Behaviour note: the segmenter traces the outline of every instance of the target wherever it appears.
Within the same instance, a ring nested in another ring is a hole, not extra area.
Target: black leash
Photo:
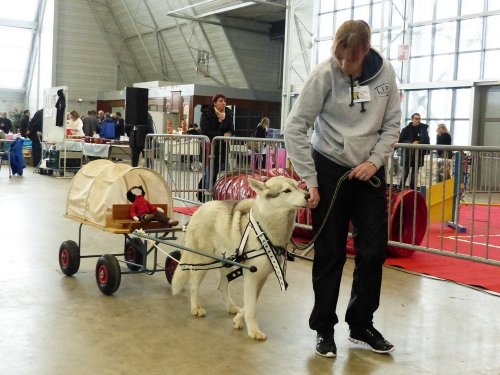
[[[312,247],[315,241],[323,229],[330,214],[337,197],[338,192],[342,183],[346,180],[349,175],[351,171],[347,171],[338,181],[332,198],[327,212],[322,223],[320,227],[309,243],[304,245],[297,244],[291,237],[292,246],[293,244],[292,256],[297,257],[301,259],[312,260],[311,258],[295,254],[296,249],[301,251],[308,250]],[[372,186],[377,187],[381,187],[381,181],[378,177],[374,175],[368,181]]]

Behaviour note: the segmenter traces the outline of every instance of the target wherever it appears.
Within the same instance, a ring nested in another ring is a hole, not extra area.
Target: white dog
[[[191,218],[186,233],[185,246],[203,253],[227,258],[243,247],[248,259],[237,259],[246,265],[257,267],[256,273],[243,267],[244,287],[244,308],[238,308],[229,295],[227,275],[232,270],[225,267],[220,268],[220,278],[218,289],[229,313],[234,314],[233,325],[234,329],[242,329],[244,320],[247,325],[248,336],[258,340],[266,340],[266,335],[259,329],[256,319],[256,301],[269,274],[274,271],[283,289],[284,279],[283,271],[279,276],[280,264],[286,255],[286,251],[274,251],[274,267],[271,262],[273,255],[269,255],[270,244],[272,248],[285,249],[292,233],[296,210],[307,205],[310,193],[300,188],[297,181],[280,176],[269,179],[266,183],[248,177],[249,185],[257,194],[256,199],[247,199],[240,201],[213,201],[203,204]],[[191,313],[195,316],[205,316],[206,312],[200,304],[198,293],[200,285],[206,273],[207,269],[183,270],[183,265],[205,264],[213,260],[189,251],[183,251],[179,266],[175,271],[172,282],[172,291],[175,296],[180,292],[190,278]],[[246,228],[252,216],[269,241],[269,245],[263,245],[264,235],[257,239],[256,230]],[[244,236],[247,240],[242,243]]]

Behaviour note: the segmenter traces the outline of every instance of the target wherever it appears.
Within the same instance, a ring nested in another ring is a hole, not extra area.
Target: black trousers
[[[33,167],[37,167],[41,160],[42,156],[42,149],[41,145],[40,140],[38,136],[34,136],[29,138],[32,140],[32,157]]]
[[[381,186],[375,187],[368,182],[346,179],[341,185],[329,216],[325,218],[339,179],[351,169],[336,164],[315,151],[314,156],[318,176],[320,203],[312,212],[313,229],[315,233],[326,218],[326,224],[314,244],[315,253],[312,273],[315,302],[309,321],[310,328],[324,334],[333,333],[334,325],[339,322],[336,311],[343,268],[346,260],[346,245],[350,222],[355,228],[356,235],[354,241],[356,253],[351,295],[345,318],[350,327],[365,327],[372,324],[373,316],[379,305],[382,276],[382,267],[386,257],[386,247],[388,238],[386,185],[384,168],[379,169],[376,175],[381,180]]]

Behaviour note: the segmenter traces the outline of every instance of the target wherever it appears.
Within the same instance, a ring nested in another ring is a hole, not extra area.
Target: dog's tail
[[[179,294],[182,291],[189,280],[191,271],[189,270],[182,270],[180,266],[177,266],[173,276],[171,285],[172,293],[174,296]]]

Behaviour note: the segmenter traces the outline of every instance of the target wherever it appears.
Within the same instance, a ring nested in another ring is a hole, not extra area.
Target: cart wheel
[[[71,276],[77,272],[79,268],[80,264],[80,250],[78,244],[74,241],[69,240],[62,242],[59,251],[59,264],[62,272],[67,276]]]
[[[171,284],[174,273],[178,265],[178,262],[180,260],[181,256],[181,252],[178,250],[171,252],[169,255],[175,259],[178,261],[176,261],[174,260],[169,257],[166,258],[165,265],[165,273],[168,283]]]
[[[125,244],[124,257],[125,261],[130,262],[141,265],[143,264],[143,254],[140,249],[142,249],[144,245],[143,241],[138,238],[130,238],[132,239],[127,238]],[[143,267],[135,265],[134,264],[126,263],[127,267],[132,271],[137,271]]]
[[[98,287],[103,294],[109,295],[113,294],[120,286],[121,278],[121,272],[120,267],[118,261],[114,255],[106,254],[99,257],[96,266],[96,280]]]

